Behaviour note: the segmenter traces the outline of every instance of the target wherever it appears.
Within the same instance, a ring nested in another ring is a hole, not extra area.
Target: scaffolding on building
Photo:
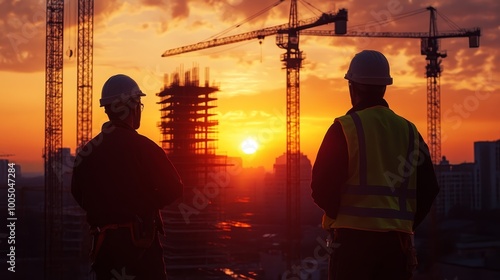
[[[205,81],[204,86],[200,86],[199,67],[195,66],[185,72],[182,66],[175,73],[165,76],[165,86],[157,95],[160,99],[161,120],[158,124],[161,134],[161,145],[178,171],[184,183],[184,193],[182,202],[165,208],[162,212],[166,235],[166,239],[163,243],[167,269],[169,276],[173,279],[184,279],[187,271],[208,271],[220,269],[228,262],[227,255],[224,244],[224,232],[220,225],[224,218],[223,202],[225,183],[219,179],[226,176],[227,156],[216,154],[217,130],[218,122],[215,118],[216,114],[211,111],[217,107],[215,93],[219,90],[218,86],[209,86],[209,69],[205,68]]]
[[[172,74],[170,79],[165,75],[165,87],[158,95],[161,99],[159,103],[161,107],[161,120],[159,124],[161,135],[161,145],[172,160],[176,162],[176,167],[181,171],[185,170],[189,172],[183,179],[193,181],[188,183],[199,183],[200,179],[206,184],[206,179],[193,177],[193,168],[197,171],[204,171],[218,164],[216,154],[217,129],[218,121],[212,118],[216,115],[210,111],[217,107],[216,103],[217,99],[214,95],[219,89],[215,86],[209,86],[208,77],[208,67],[205,71],[206,80],[203,88],[199,86],[199,67],[194,67],[190,70],[184,72],[182,65],[179,71]],[[195,172],[200,175],[206,175],[207,172]],[[168,85],[168,80],[172,81]]]

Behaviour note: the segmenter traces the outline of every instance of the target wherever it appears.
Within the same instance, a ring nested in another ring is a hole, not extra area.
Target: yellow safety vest
[[[337,118],[341,125],[347,142],[349,162],[348,171],[348,178],[343,190],[339,212],[332,226],[334,228],[348,228],[375,231],[398,231],[412,233],[413,220],[416,209],[416,170],[419,158],[419,135],[417,129],[412,123],[397,115],[387,107],[381,106],[375,106]]]

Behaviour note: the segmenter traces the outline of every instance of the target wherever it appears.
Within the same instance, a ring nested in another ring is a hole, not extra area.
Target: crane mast
[[[276,44],[281,48],[286,49],[286,52],[282,54],[281,60],[284,64],[286,72],[286,173],[286,221],[287,243],[287,266],[291,267],[295,261],[300,260],[300,152],[300,70],[303,58],[302,53],[299,48],[299,38],[297,12],[297,0],[292,0],[291,3],[289,19],[289,28],[286,33],[278,33],[276,40]]]
[[[45,279],[55,280],[62,279],[62,262],[61,258],[62,250],[62,190],[63,186],[62,169],[62,132],[63,110],[63,44],[64,22],[64,0],[47,0],[46,7],[46,49],[45,94],[45,143],[43,155],[44,159],[45,197],[44,211],[45,215],[45,249],[44,272]]]
[[[91,140],[92,134],[92,100],[93,78],[93,34],[94,0],[78,0],[78,36],[77,59],[77,140],[76,147],[77,151],[83,147],[87,142]]]
[[[446,52],[439,52],[439,39],[435,37],[438,34],[436,21],[435,8],[431,7],[427,7],[430,12],[429,38],[422,38],[421,54],[426,56],[427,63],[426,67],[427,89],[427,131],[428,143],[432,160],[435,165],[439,164],[441,157],[441,119],[440,86],[440,78],[442,70],[441,63],[443,58],[447,56]]]
[[[44,160],[45,196],[44,200],[45,240],[45,251],[44,274],[45,279],[55,280],[63,278],[63,252],[62,248],[63,218],[63,204],[62,200],[63,186],[63,153],[62,149],[63,107],[63,60],[64,56],[63,49],[64,27],[64,0],[47,0],[46,9],[46,46],[45,111],[45,142],[43,154]],[[93,39],[93,0],[78,0],[78,38],[77,61],[77,149],[90,140],[92,125],[92,93]]]

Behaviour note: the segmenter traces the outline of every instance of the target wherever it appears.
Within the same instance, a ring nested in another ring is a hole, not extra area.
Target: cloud
[[[500,30],[500,21],[496,11],[500,8],[500,2],[489,0],[476,0],[466,1],[447,0],[436,3],[438,32],[454,30],[455,31],[459,28],[468,28],[480,27],[482,32],[480,49],[469,49],[468,38],[448,38],[440,40],[440,48],[442,52],[447,51],[448,56],[443,59],[443,81],[449,83],[463,83],[463,81],[481,80],[481,77],[491,76],[498,72],[498,65],[500,65],[500,38],[498,30]],[[426,8],[428,4],[424,5],[417,1],[404,1],[390,0],[384,3],[380,2],[356,1],[346,3],[349,13],[348,30],[366,32],[427,32],[429,28],[430,13]],[[352,38],[342,38],[336,37],[334,41],[336,45],[350,45],[356,48],[355,52],[365,49],[374,49],[381,50],[391,59],[397,59],[397,53],[404,49],[407,59],[406,68],[399,68],[397,74],[413,73],[418,76],[424,77],[425,57],[420,54],[420,39]],[[419,10],[423,12],[410,16],[405,16]],[[497,80],[496,89],[500,88]],[[470,88],[476,86],[471,84]]]
[[[221,22],[226,22],[230,24],[238,24],[244,22],[251,26],[258,26],[265,22],[272,17],[279,17],[285,20],[288,18],[288,6],[285,4],[279,5],[281,1],[275,1],[271,2],[267,0],[255,0],[251,1],[233,0],[140,0],[140,4],[149,7],[159,8],[168,14],[168,19],[172,21],[178,21],[197,16],[215,16]],[[202,11],[203,15],[194,14],[194,11]],[[167,28],[163,28],[162,31],[167,31]],[[198,26],[191,26],[195,28]]]
[[[45,54],[43,51],[45,32],[45,12],[44,1],[0,1],[0,34],[0,70],[23,71],[29,72],[39,70],[45,61]]]
[[[233,110],[224,113],[220,112],[219,119],[224,121],[232,125],[237,126],[241,125],[236,121],[245,121],[246,124],[258,127],[258,125],[268,122],[268,119],[274,115],[270,113],[265,111],[252,110],[250,111],[237,110]]]
[[[0,1],[0,71],[29,72],[43,71],[45,67],[46,20],[46,2],[40,1]],[[120,5],[118,0],[110,1],[95,1],[94,12],[95,27],[103,19],[107,17],[115,11]],[[76,32],[74,27],[76,24],[76,5],[66,5],[65,20],[65,35],[69,32],[75,32],[73,36],[76,39]],[[72,23],[68,22],[69,8],[75,9],[72,15],[74,22]]]
[[[189,3],[194,1],[176,0],[140,0],[139,4],[148,7],[160,8],[162,10],[168,11],[173,19],[182,19],[187,18],[190,14]]]
[[[131,12],[140,13],[146,8],[155,8],[157,19],[152,18],[134,28],[139,29],[148,29],[155,28],[161,33],[168,33],[171,28],[186,28],[187,23],[191,29],[207,28],[216,21],[231,28],[243,23],[246,31],[234,30],[232,35],[288,22],[290,0],[273,6],[281,1],[257,0],[250,1],[236,0],[140,0],[136,2],[113,1],[95,1],[94,35],[111,27],[106,24],[114,18]],[[448,52],[448,57],[443,59],[446,71],[460,67],[460,71],[454,70],[463,77],[477,75],[479,68],[487,62],[491,66],[488,71],[498,74],[500,62],[500,22],[496,12],[500,7],[500,2],[493,0],[443,0],[436,4],[438,11],[459,26],[464,28],[479,26],[482,30],[480,54],[468,48],[467,38],[446,39],[442,40],[442,45]],[[0,71],[30,72],[43,70],[45,66],[45,1],[0,1]],[[326,1],[299,1],[299,19],[308,18],[319,15],[321,11],[328,11],[344,7],[349,11],[348,29],[362,31],[385,31],[389,32],[404,31],[414,32],[428,30],[429,14],[425,9],[426,5],[418,1],[392,0],[377,2],[367,0],[353,1],[337,1],[335,7]],[[389,56],[397,56],[403,48],[409,57],[408,67],[415,67],[404,72],[422,74],[426,59],[419,54],[419,39],[343,38],[331,38],[332,43],[344,50],[343,56],[349,58],[363,48],[380,49]],[[438,30],[449,30],[450,26],[442,17],[438,17]],[[325,39],[304,37],[303,42],[325,42]],[[414,16],[401,18],[402,16],[419,9],[423,12]],[[465,60],[459,65],[459,55],[471,57],[465,65]],[[250,63],[240,54],[234,54],[243,62]],[[65,29],[74,28],[74,24],[66,24]],[[95,48],[99,48],[101,43],[94,41]],[[122,9],[126,5],[134,9]]]

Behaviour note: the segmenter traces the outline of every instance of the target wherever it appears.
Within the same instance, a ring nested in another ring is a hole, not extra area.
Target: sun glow
[[[246,138],[241,144],[240,146],[242,151],[246,154],[253,154],[257,151],[258,147],[258,144],[256,140],[252,138]]]

